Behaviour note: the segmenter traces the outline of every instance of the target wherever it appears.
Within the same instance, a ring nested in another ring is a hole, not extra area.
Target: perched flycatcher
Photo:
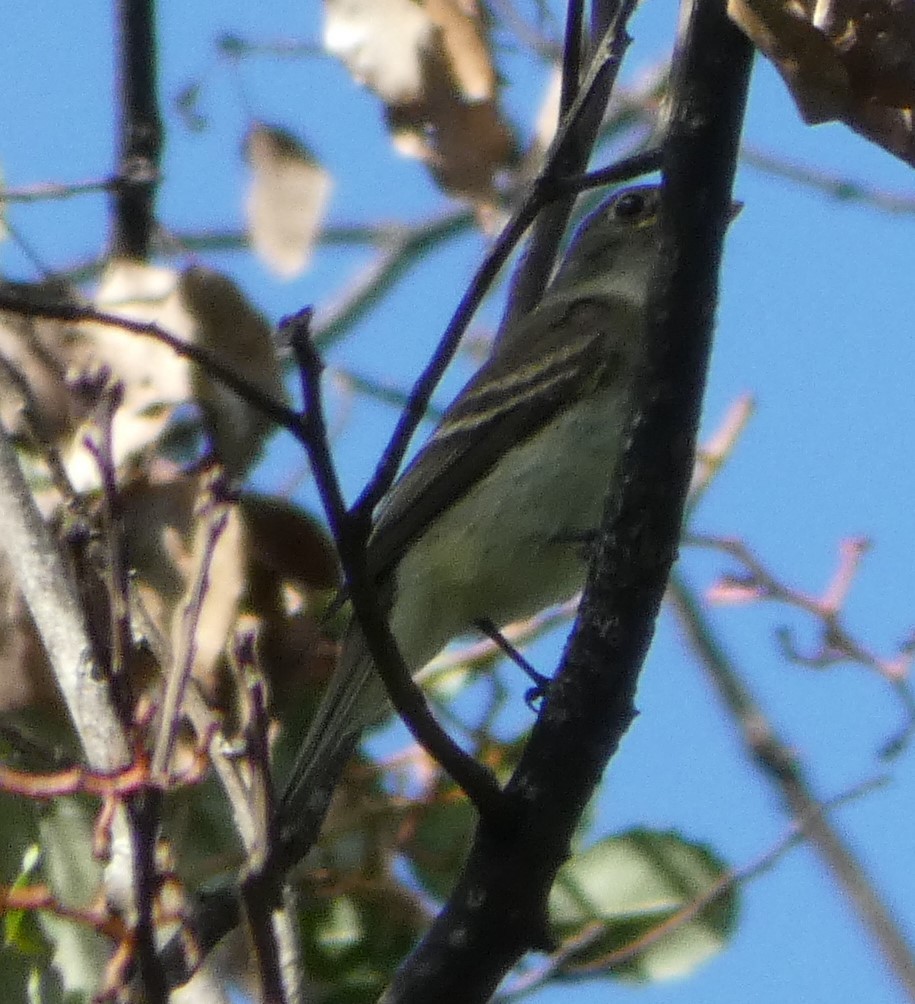
[[[642,357],[647,291],[657,255],[659,188],[641,185],[611,195],[580,225],[557,272],[536,308],[503,332],[490,357],[449,406],[436,430],[384,499],[368,543],[367,562],[406,666],[415,673],[453,638],[470,631],[482,620],[501,625],[529,616],[548,605],[568,598],[583,585],[586,570],[585,537],[596,529],[618,457],[634,377]],[[342,768],[356,746],[364,726],[381,716],[387,699],[355,619],[345,632],[339,666],[300,750],[278,810],[282,846],[301,855],[314,840]]]

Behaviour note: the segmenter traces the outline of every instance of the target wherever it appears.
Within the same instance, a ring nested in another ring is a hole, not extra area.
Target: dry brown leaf
[[[336,589],[340,581],[336,552],[323,527],[299,508],[282,500],[254,493],[245,493],[237,500],[244,527],[247,590],[244,601],[244,607],[259,619],[258,657],[269,682],[278,712],[289,701],[299,704],[304,691],[316,692],[318,685],[328,680],[336,662],[336,649],[327,639],[311,598]]]
[[[476,0],[325,0],[325,47],[347,64],[355,79],[372,89],[385,102],[388,122],[398,151],[424,161],[443,188],[472,200],[482,210],[489,210],[495,199],[494,174],[516,161],[515,140],[498,107],[498,84],[481,11]]]
[[[105,365],[124,386],[123,402],[115,415],[113,429],[113,456],[116,467],[122,469],[157,441],[176,407],[189,400],[191,393],[189,365],[168,346],[112,325],[86,324],[80,327],[81,337],[70,356],[70,376],[95,371]],[[178,300],[176,270],[126,260],[114,260],[105,268],[94,302],[100,310],[136,321],[156,323],[180,339],[191,340],[193,322]],[[83,446],[84,430],[78,429],[74,435],[64,458],[71,478],[78,491],[98,487],[99,478],[96,460]]]
[[[7,714],[29,708],[47,708],[53,716],[62,718],[66,712],[42,645],[22,594],[14,581],[6,556],[0,557],[0,714]]]
[[[310,597],[336,587],[339,579],[334,549],[325,532],[306,512],[283,500],[254,493],[243,493],[229,510],[229,519],[214,548],[209,571],[209,583],[200,612],[192,673],[213,705],[232,717],[236,710],[226,652],[240,617],[253,618],[257,626],[259,664],[273,692],[283,702],[324,680],[333,666],[334,652],[325,640]],[[124,492],[125,531],[130,560],[146,608],[162,633],[173,636],[173,651],[183,627],[182,615],[206,542],[207,526],[196,516],[208,490],[203,478],[183,476],[159,485],[140,480]],[[287,603],[287,591],[294,588],[300,601],[293,605]]]
[[[257,659],[274,697],[273,706],[281,716],[329,677],[335,662],[335,647],[325,637],[319,618],[324,605],[313,598],[337,587],[339,580],[334,548],[320,525],[304,511],[283,500],[246,492],[230,507],[228,524],[216,543],[195,638],[192,674],[210,703],[224,714],[227,723],[234,722],[237,710],[227,651],[241,617],[257,623]],[[178,474],[157,483],[140,474],[121,489],[120,504],[127,559],[144,615],[162,638],[171,639],[172,653],[178,651],[183,609],[203,549],[206,528],[197,511],[207,486],[205,475]],[[66,715],[44,650],[26,606],[4,562],[0,561],[0,715],[16,714],[28,709],[44,710],[46,719],[63,721]],[[109,602],[106,587],[92,568],[80,567],[78,578],[87,622],[104,663],[110,648]],[[136,696],[157,694],[161,684],[147,654],[140,650],[130,657],[130,674]]]
[[[115,466],[123,474],[157,444],[176,408],[196,399],[215,454],[231,477],[242,477],[258,454],[271,423],[261,412],[247,406],[233,391],[177,354],[169,345],[110,324],[87,323],[75,326],[0,313],[0,372],[0,415],[11,430],[24,432],[22,411],[27,399],[38,414],[41,438],[60,445],[67,470],[77,490],[84,491],[99,487],[98,461],[84,445],[86,408],[64,381],[105,368],[123,385],[123,400],[114,417],[112,446]],[[286,397],[269,324],[228,277],[198,266],[179,274],[174,270],[127,260],[114,260],[104,269],[94,304],[104,312],[134,321],[152,322],[180,340],[197,343],[216,354],[223,364],[280,403]],[[40,301],[43,291],[30,286],[27,293]]]
[[[80,328],[81,338],[71,353],[71,371],[93,371],[103,364],[124,384],[124,402],[114,415],[113,456],[120,471],[158,441],[177,406],[196,399],[215,454],[231,477],[242,477],[258,454],[270,426],[269,420],[200,368],[191,365],[165,344],[110,325],[86,324]],[[278,401],[284,400],[282,377],[268,322],[247,300],[231,280],[212,270],[196,266],[181,272],[130,261],[114,261],[105,269],[96,299],[98,308],[133,320],[154,322],[181,340],[198,343],[215,353],[224,364]],[[98,486],[97,462],[83,446],[83,430],[78,430],[65,457],[71,478],[79,491]]]
[[[67,439],[84,416],[82,409],[65,384],[65,377],[77,343],[81,337],[78,327],[66,323],[18,314],[0,312],[0,420],[8,433],[30,445],[32,431],[47,445],[55,445]],[[59,305],[71,302],[66,289],[54,284],[21,284],[3,283],[4,292],[13,292],[26,303]]]
[[[372,90],[388,105],[415,101],[423,89],[422,53],[433,44],[432,38],[434,27],[422,3],[406,0],[325,0],[324,44],[327,51],[339,57],[348,67],[355,80]]]
[[[222,363],[278,402],[286,400],[281,370],[274,346],[270,325],[229,278],[206,268],[194,267],[183,271],[178,285],[181,303],[194,320],[194,340],[217,355]],[[202,411],[214,454],[232,478],[243,477],[259,453],[264,440],[271,429],[270,419],[257,409],[250,406],[220,381],[212,377],[201,367],[194,367],[192,378],[194,396]]]
[[[250,240],[256,252],[275,273],[287,280],[302,273],[308,265],[320,229],[332,186],[330,175],[298,140],[280,128],[260,124],[253,127],[246,138],[245,149],[252,174],[246,204],[246,211]]]
[[[729,0],[728,14],[775,65],[788,86],[805,121],[812,124],[838,119],[915,167],[915,131],[912,124],[915,105],[915,6],[908,0],[740,0]]]
[[[244,522],[251,570],[272,580],[293,581],[312,590],[329,590],[338,587],[340,579],[336,551],[329,539],[325,529],[300,508],[282,499],[246,491],[239,496],[238,503]],[[249,589],[256,594],[258,582],[252,577]]]

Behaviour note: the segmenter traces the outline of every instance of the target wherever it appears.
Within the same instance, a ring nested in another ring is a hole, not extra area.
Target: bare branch
[[[583,79],[579,80],[582,51],[582,4],[574,0],[569,5],[563,66],[562,95],[560,106],[560,125],[537,184],[548,191],[553,179],[578,176],[587,165],[615,79],[630,40],[625,27],[635,5],[634,0],[616,0],[592,5],[590,63]],[[536,218],[530,237],[512,276],[507,305],[498,330],[501,334],[536,305],[548,283],[562,236],[566,230],[577,193],[564,193],[551,201]]]
[[[740,601],[773,601],[800,610],[814,618],[820,626],[819,646],[811,652],[801,652],[789,627],[777,628],[776,636],[786,660],[815,669],[823,669],[841,662],[852,662],[874,671],[891,685],[903,709],[904,718],[901,728],[885,743],[881,752],[884,757],[894,756],[902,750],[915,732],[915,698],[909,678],[909,669],[915,656],[915,649],[910,642],[904,643],[893,658],[882,657],[852,635],[844,623],[842,608],[860,561],[870,544],[866,539],[854,538],[841,542],[839,564],[831,582],[818,598],[781,581],[747,545],[739,539],[691,533],[687,539],[690,544],[718,550],[740,561],[746,570],[744,576],[728,576],[710,589],[709,595],[715,602]]]
[[[152,0],[119,0],[117,7],[119,36],[117,49],[120,62],[118,75],[119,145],[118,185],[115,189],[112,250],[116,256],[144,261],[148,258],[155,224],[154,199],[159,180],[162,134],[156,87],[157,53],[155,34],[155,7]]]
[[[461,209],[415,226],[380,231],[371,242],[380,248],[379,256],[338,301],[316,312],[313,327],[313,342],[319,349],[324,350],[336,342],[376,304],[404,274],[407,270],[439,245],[469,229],[474,219],[470,209]]]
[[[0,428],[0,545],[5,550],[16,580],[23,593],[45,647],[66,704],[90,763],[96,769],[114,771],[127,765],[131,759],[130,747],[112,702],[107,678],[95,661],[92,643],[88,635],[79,598],[53,537],[42,519],[19,466],[15,450]]]
[[[203,603],[209,583],[209,578],[214,552],[228,520],[227,504],[210,496],[207,510],[199,516],[203,525],[197,531],[198,537],[202,532],[202,547],[195,547],[195,562],[188,579],[191,585],[181,613],[181,628],[178,647],[173,662],[168,665],[166,685],[160,716],[159,731],[152,760],[153,776],[166,780],[179,729],[187,686],[192,675],[196,653],[197,634]]]
[[[193,362],[279,426],[286,429],[298,438],[301,437],[301,423],[298,413],[287,407],[253,383],[240,376],[231,368],[222,363],[218,355],[201,346],[186,342],[154,323],[141,321],[101,311],[89,306],[66,302],[39,302],[7,289],[0,291],[0,310],[31,317],[41,317],[75,323],[87,322],[112,326],[168,345],[176,354]]]
[[[316,481],[337,545],[350,599],[377,668],[393,705],[417,740],[444,768],[463,789],[482,814],[495,818],[502,810],[501,790],[489,770],[463,751],[437,722],[420,688],[407,670],[378,601],[376,584],[368,573],[365,557],[365,545],[370,525],[358,510],[352,514],[346,511],[327,441],[319,385],[320,363],[308,334],[309,312],[304,312],[284,322],[299,360],[303,387],[305,442]]]
[[[106,178],[92,181],[65,183],[44,182],[18,188],[0,188],[0,203],[31,203],[67,199],[86,194],[96,194],[114,190],[118,184],[118,178]]]
[[[793,747],[782,741],[740,677],[737,670],[713,634],[694,593],[682,577],[675,574],[672,578],[670,596],[683,631],[716,692],[731,714],[746,749],[757,769],[780,794],[786,808],[796,820],[806,820],[807,839],[826,864],[833,879],[846,895],[861,922],[869,932],[910,1000],[915,1000],[915,951],[894,919],[892,910],[884,903],[864,866],[836,828],[819,810],[819,804]]]
[[[731,188],[753,50],[715,0],[698,0],[689,5],[675,67],[671,127],[665,150],[660,261],[648,295],[647,366],[626,429],[624,452],[617,466],[576,627],[520,763],[506,790],[516,814],[516,827],[496,832],[483,820],[454,892],[424,939],[403,964],[384,997],[385,1003],[434,1000],[444,1002],[488,999],[502,977],[528,948],[549,946],[545,901],[580,816],[634,713],[633,692],[677,547],[688,487],[710,343],[721,248],[730,210]]]

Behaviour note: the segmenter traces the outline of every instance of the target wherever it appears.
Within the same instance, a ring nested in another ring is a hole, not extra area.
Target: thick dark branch
[[[113,215],[112,253],[116,256],[144,261],[148,258],[154,227],[154,198],[159,179],[162,139],[162,129],[157,100],[155,25],[153,0],[118,0],[117,11],[119,33],[118,102],[119,109],[118,170],[119,181],[114,200]]]
[[[694,0],[676,63],[670,136],[665,154],[661,257],[649,296],[646,366],[608,502],[580,612],[561,667],[507,794],[514,800],[519,824],[511,835],[495,833],[483,823],[456,889],[429,933],[398,973],[384,1001],[484,1001],[527,949],[549,944],[545,902],[557,870],[568,855],[571,837],[606,764],[635,715],[634,691],[677,547],[692,462],[710,344],[720,254],[730,208],[730,195],[753,50],[727,18],[721,0]]]

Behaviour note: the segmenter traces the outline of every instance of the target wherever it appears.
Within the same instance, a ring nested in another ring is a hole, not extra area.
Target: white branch
[[[110,699],[107,682],[95,662],[79,599],[53,537],[41,516],[20,468],[16,453],[4,430],[0,427],[0,548],[6,553],[15,580],[23,594],[45,648],[71,717],[91,766],[98,770],[114,770],[130,763],[130,753],[122,728]]]

